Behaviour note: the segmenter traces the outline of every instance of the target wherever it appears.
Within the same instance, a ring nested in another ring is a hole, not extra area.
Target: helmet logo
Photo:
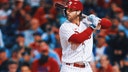
[[[73,2],[69,2],[69,7],[72,3]]]

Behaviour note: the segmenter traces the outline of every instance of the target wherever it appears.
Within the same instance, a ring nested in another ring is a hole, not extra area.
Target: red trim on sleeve
[[[70,42],[77,43],[81,43],[85,40],[89,39],[91,34],[93,31],[94,30],[90,27],[88,28],[82,32],[77,34],[73,34],[69,39],[68,41]]]

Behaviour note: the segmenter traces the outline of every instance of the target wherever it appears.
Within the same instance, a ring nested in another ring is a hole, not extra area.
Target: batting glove
[[[89,25],[91,26],[90,27],[94,29],[96,29],[96,27],[97,27],[99,22],[101,19],[92,14],[87,17],[87,19],[91,22],[93,23]]]

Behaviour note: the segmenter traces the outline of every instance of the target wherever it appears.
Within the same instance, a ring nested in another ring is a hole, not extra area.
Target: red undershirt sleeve
[[[85,40],[89,39],[91,34],[92,34],[93,30],[91,27],[88,27],[87,29],[80,33],[71,35],[71,36],[68,41],[70,42],[77,43],[81,43]]]

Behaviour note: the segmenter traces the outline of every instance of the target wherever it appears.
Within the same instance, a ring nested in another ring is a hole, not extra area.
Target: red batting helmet
[[[82,12],[83,8],[83,4],[78,0],[69,0],[67,3],[67,4],[66,8],[70,8],[76,10],[81,10]]]

